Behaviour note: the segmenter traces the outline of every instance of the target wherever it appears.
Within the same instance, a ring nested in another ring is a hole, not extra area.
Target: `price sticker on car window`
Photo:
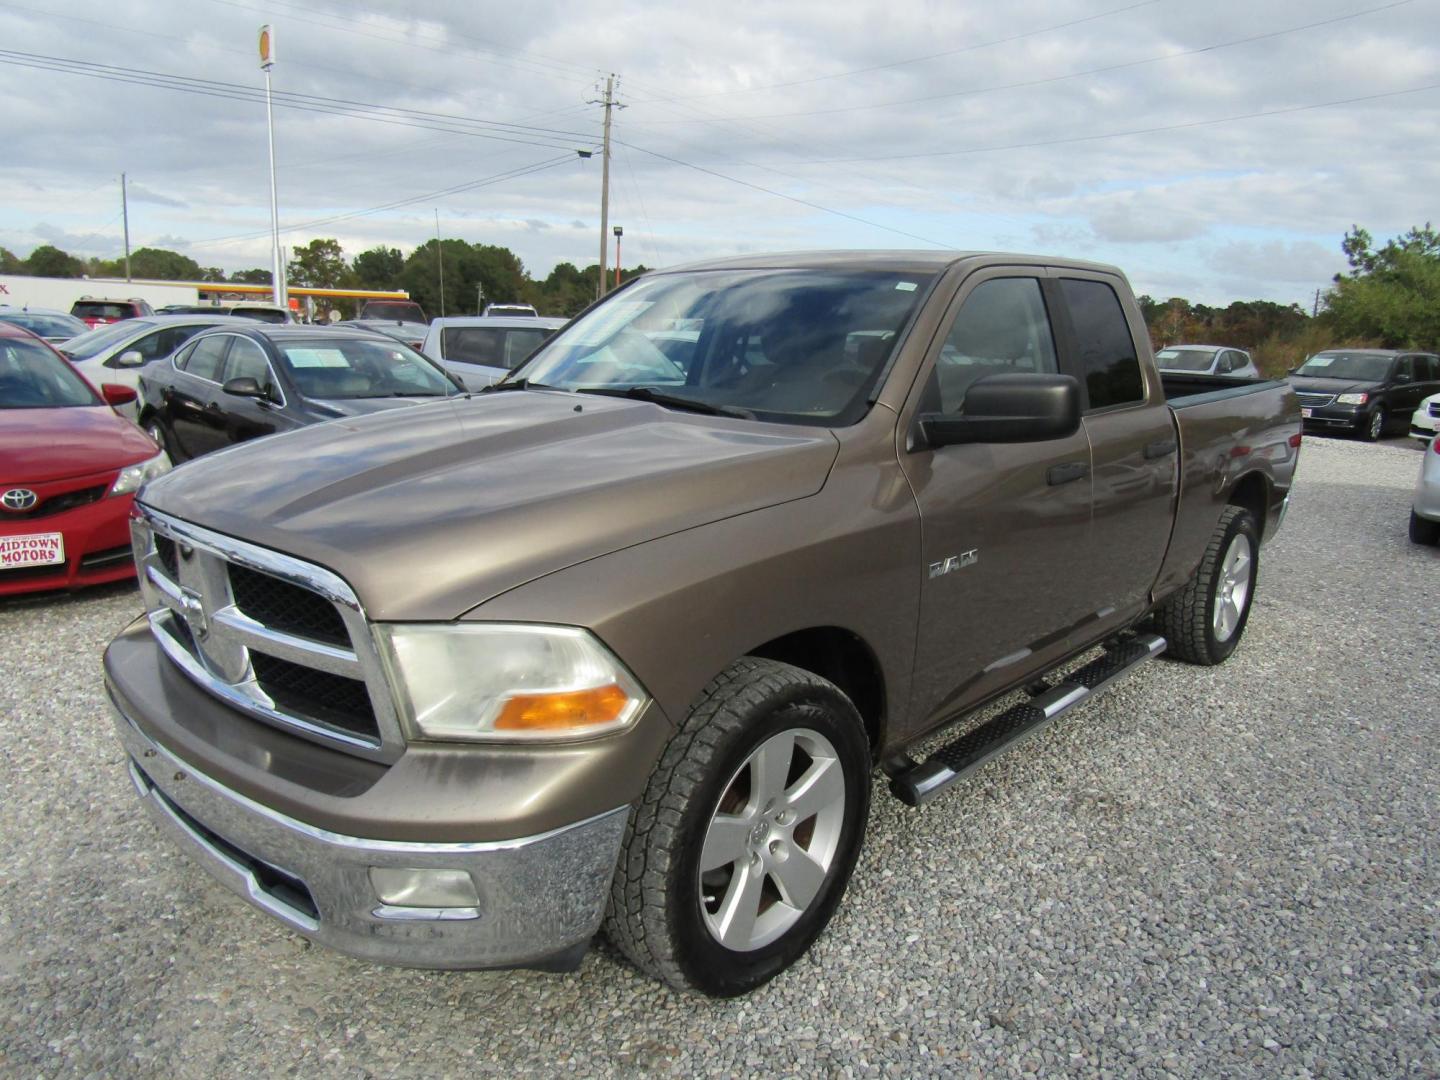
[[[292,348],[284,351],[292,366],[299,368],[337,368],[348,369],[351,365],[343,351],[336,349],[310,349]]]

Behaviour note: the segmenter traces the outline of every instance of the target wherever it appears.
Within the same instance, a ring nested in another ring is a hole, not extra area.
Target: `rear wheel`
[[[1235,650],[1248,622],[1258,569],[1259,536],[1253,515],[1245,507],[1226,506],[1194,577],[1180,590],[1167,599],[1156,612],[1156,623],[1168,642],[1167,655],[1192,663],[1209,666],[1222,662]]]
[[[1422,518],[1412,509],[1410,517],[1409,530],[1409,539],[1416,544],[1433,546],[1440,542],[1440,521],[1434,521]]]
[[[628,826],[606,921],[607,935],[638,968],[672,985],[724,998],[747,992],[780,973],[803,954],[828,923],[843,894],[860,847],[870,802],[869,748],[854,705],[831,683],[791,665],[748,657],[734,663],[707,687],[660,759]]]

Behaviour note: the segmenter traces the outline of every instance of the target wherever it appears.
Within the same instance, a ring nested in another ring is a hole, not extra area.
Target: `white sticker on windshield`
[[[1157,358],[1164,359],[1172,359],[1179,356],[1179,351],[1174,349],[1165,349],[1157,353]]]
[[[917,290],[917,283],[913,282],[901,281],[896,283],[895,290],[900,291],[911,292]]]
[[[349,368],[350,364],[343,352],[337,349],[313,349],[291,348],[285,350],[285,355],[295,368]]]
[[[1329,356],[1315,356],[1304,366],[1316,368],[1324,368],[1330,366],[1336,358]]]

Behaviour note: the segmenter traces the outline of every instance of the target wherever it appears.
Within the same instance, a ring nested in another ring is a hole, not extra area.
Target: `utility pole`
[[[267,122],[270,175],[270,194],[272,225],[272,297],[276,306],[287,307],[284,280],[284,265],[281,252],[278,224],[278,205],[276,181],[273,121],[273,110],[271,102],[271,72],[274,62],[274,34],[271,26],[267,24],[260,28],[259,43],[261,66],[265,73]]]
[[[611,139],[612,111],[615,106],[614,95],[614,85],[615,77],[613,73],[607,77],[604,97],[600,102],[604,107],[601,210],[597,298],[603,298],[607,291],[607,263],[609,232],[608,221],[609,173],[611,154]]]
[[[476,311],[476,316],[480,315],[483,309],[483,283],[477,282],[476,289],[477,298]]]
[[[435,228],[438,276],[440,297],[440,313],[443,318],[446,313],[444,291],[443,264],[443,255],[441,245],[437,207],[435,211]]]
[[[125,275],[127,283],[131,280],[130,247],[128,224],[128,201],[126,179],[126,175],[123,171],[121,175],[122,199],[122,212],[124,239],[124,255]]]

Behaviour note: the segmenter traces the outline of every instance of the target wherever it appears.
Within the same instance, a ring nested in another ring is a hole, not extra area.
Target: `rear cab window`
[[[1074,337],[1079,376],[1087,395],[1089,412],[1141,403],[1146,399],[1144,378],[1135,344],[1119,298],[1109,283],[1089,279],[1061,278],[1059,284],[1069,316]]]

